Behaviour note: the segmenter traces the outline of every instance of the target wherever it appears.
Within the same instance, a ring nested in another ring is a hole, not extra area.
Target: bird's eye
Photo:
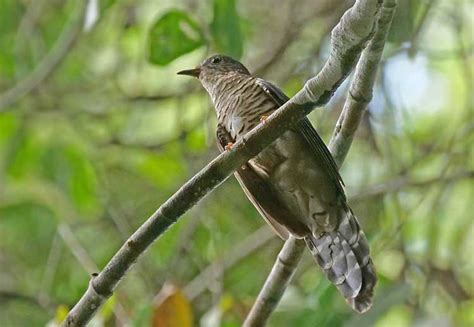
[[[211,61],[212,64],[216,64],[222,61],[222,58],[220,57],[214,57]]]

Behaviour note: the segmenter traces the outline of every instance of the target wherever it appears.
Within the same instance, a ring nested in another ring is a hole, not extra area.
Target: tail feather
[[[370,257],[368,242],[358,223],[357,219],[350,208],[346,207],[340,213],[339,225],[337,229],[331,232],[326,232],[321,235],[317,236],[312,235],[305,238],[306,243],[309,249],[322,269],[327,278],[335,285],[345,298],[349,305],[357,312],[362,313],[370,309],[372,304],[373,292],[377,279],[374,266]]]

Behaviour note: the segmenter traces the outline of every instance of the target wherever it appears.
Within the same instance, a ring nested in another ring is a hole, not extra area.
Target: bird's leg
[[[269,116],[267,115],[263,115],[261,116],[260,117],[260,123],[265,124],[265,123]]]
[[[229,134],[226,130],[224,126],[218,124],[217,129],[217,135],[218,143],[220,147],[221,151],[227,150],[226,151],[232,150],[231,149],[234,144],[233,140]]]

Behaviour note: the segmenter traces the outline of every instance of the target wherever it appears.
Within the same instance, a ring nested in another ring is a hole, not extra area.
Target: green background
[[[29,92],[0,107],[0,315],[3,326],[52,326],[73,306],[86,289],[90,273],[101,269],[126,239],[167,198],[217,154],[215,143],[215,114],[209,100],[197,80],[175,75],[178,70],[192,68],[212,53],[225,53],[243,61],[252,72],[279,85],[290,96],[296,93],[308,78],[318,72],[328,55],[330,31],[351,1],[252,1],[248,0],[100,1],[98,7],[77,1],[43,0],[0,0],[0,104],[7,94],[27,82],[33,82]],[[417,1],[401,0],[380,68],[373,99],[341,172],[353,207],[369,239],[380,280],[372,310],[363,316],[353,313],[335,289],[324,278],[308,252],[268,326],[474,326],[473,276],[473,119],[473,6],[471,1]],[[283,243],[272,235],[233,177],[199,203],[150,248],[121,283],[115,295],[94,319],[94,326],[150,326],[154,299],[165,282],[172,283],[189,294],[196,326],[239,326],[253,303]],[[325,141],[329,139],[347,93],[348,83],[343,84],[326,108],[317,110],[309,116]],[[215,268],[198,291],[191,281],[212,264]],[[99,18],[86,28],[76,23],[77,17],[93,22],[96,12]],[[45,58],[59,53],[59,60],[50,68]],[[239,260],[231,265],[226,264],[237,255]],[[243,245],[253,249],[246,254]],[[68,37],[74,41],[65,46]]]

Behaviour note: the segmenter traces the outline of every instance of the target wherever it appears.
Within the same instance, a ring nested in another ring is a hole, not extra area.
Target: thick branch
[[[362,49],[372,32],[378,7],[378,0],[357,1],[352,10],[347,12],[333,31],[333,53],[319,74],[305,84],[304,89],[269,117],[265,124],[261,124],[235,143],[231,150],[222,153],[186,183],[155,212],[127,241],[107,264],[103,271],[93,275],[86,292],[70,312],[62,326],[84,326],[97,311],[100,306],[111,296],[114,289],[122,277],[142,253],[182,215],[196,204],[201,199],[225,180],[237,169],[267,146],[287,130],[312,111],[316,105],[322,105],[326,103],[342,81],[350,72]]]
[[[363,54],[357,66],[354,78],[351,84],[350,91],[337,125],[335,133],[330,142],[330,149],[338,166],[341,166],[350,147],[353,136],[359,124],[363,114],[371,97],[377,69],[396,6],[396,0],[385,0],[377,22],[377,28],[373,37]],[[290,238],[285,244],[266,281],[244,323],[245,327],[258,326],[263,326],[278,303],[295,271],[300,260],[305,246],[303,241]],[[341,28],[345,19],[351,15],[346,13],[340,23],[333,32],[333,37],[340,31],[344,31],[346,38],[351,39],[350,33]],[[358,1],[352,9],[356,14],[368,15],[357,10]],[[337,49],[338,44],[333,42],[333,49]],[[330,60],[333,56],[333,52],[337,55],[338,51],[333,51]]]
[[[350,87],[348,96],[345,103],[329,145],[331,151],[336,162],[341,165],[347,154],[352,143],[355,132],[358,127],[366,109],[368,104],[371,100],[373,87],[376,77],[378,67],[382,54],[384,46],[395,10],[396,4],[396,0],[385,0],[379,17],[377,31],[357,65],[353,80]]]

